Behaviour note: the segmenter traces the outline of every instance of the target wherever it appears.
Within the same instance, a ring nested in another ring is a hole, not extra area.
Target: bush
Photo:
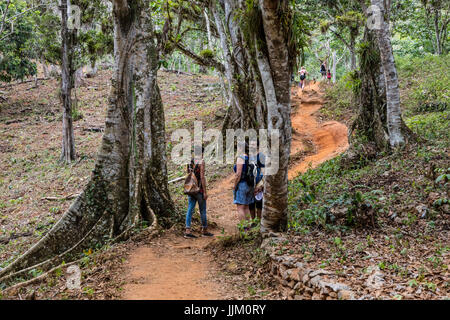
[[[426,139],[431,140],[436,140],[444,147],[449,147],[450,133],[450,112],[449,110],[441,112],[436,112],[418,115],[405,119],[406,124],[416,133],[420,136]]]
[[[402,104],[404,108],[404,115],[409,116],[427,112],[441,112],[447,110],[450,103],[450,91],[449,87],[450,79],[448,72],[450,65],[450,55],[444,56],[438,56],[431,55],[419,58],[403,57],[396,57],[396,61],[399,75],[400,85],[402,96]]]
[[[326,102],[325,103],[324,108],[321,109],[321,113],[330,118],[337,120],[342,120],[347,118],[357,110],[351,110],[352,105],[353,87],[358,84],[355,83],[351,74],[347,74],[334,84],[326,89],[325,98]]]
[[[450,80],[447,76],[442,78],[437,78],[424,82],[420,83],[413,91],[411,96],[415,101],[412,110],[415,114],[416,113],[443,111],[447,110],[450,103],[450,95],[448,90],[448,86],[450,82]]]

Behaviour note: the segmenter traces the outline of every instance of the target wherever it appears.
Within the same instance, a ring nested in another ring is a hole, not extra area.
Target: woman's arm
[[[200,166],[200,176],[203,189],[203,194],[204,200],[207,200],[208,196],[207,195],[206,181],[205,174],[205,164],[204,160],[203,160]]]
[[[242,171],[243,171],[244,161],[243,159],[239,157],[237,160],[236,165],[236,172],[235,179],[234,183],[233,190],[237,190],[236,189],[241,179]]]

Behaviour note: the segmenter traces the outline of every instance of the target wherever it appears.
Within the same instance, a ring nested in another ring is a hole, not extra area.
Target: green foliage
[[[262,39],[264,39],[264,32],[262,24],[262,18],[261,13],[258,7],[258,1],[254,0],[246,0],[245,5],[245,9],[238,12],[237,16],[240,22],[240,27],[245,38],[246,38],[246,42],[250,44],[250,50],[254,50],[253,43],[254,45],[254,38],[256,37],[259,46],[262,47]]]
[[[358,79],[358,75],[356,71],[345,73],[336,83],[326,89],[325,96],[325,107],[321,109],[321,113],[331,119],[340,120],[347,120],[351,118],[352,114],[356,113],[356,109],[353,109],[353,94],[358,91],[361,83],[360,79]]]
[[[357,46],[357,52],[360,58],[360,69],[363,73],[364,71],[362,70],[371,70],[376,66],[380,65],[380,57],[378,48],[375,47],[375,45],[374,41],[368,41],[364,42],[360,42]]]
[[[59,11],[54,11],[48,6],[32,4],[22,0],[12,0],[9,6],[8,14],[5,18],[5,27],[0,37],[0,81],[12,81],[36,74],[36,66],[33,59],[46,61],[52,64],[59,64],[61,60],[61,19]],[[75,69],[88,62],[93,65],[98,58],[113,51],[113,27],[107,5],[102,0],[73,0],[72,4],[78,5],[82,11],[81,24],[95,24],[97,28],[84,31],[79,30],[73,51]],[[1,1],[0,8],[2,13],[6,11],[6,1]]]
[[[337,82],[331,87],[326,90],[325,99],[326,99],[325,108],[321,109],[321,113],[325,114],[328,118],[337,119],[341,119],[345,116],[351,113],[350,107],[351,109],[352,98],[351,89],[348,85],[345,77]]]
[[[449,147],[450,135],[450,110],[442,112],[436,112],[424,114],[421,114],[405,119],[406,124],[416,133],[420,136],[428,140],[434,140],[440,143],[444,147]]]
[[[417,58],[412,58],[408,56],[402,57],[396,57],[396,61],[398,68],[401,89],[406,93],[402,95],[403,100],[402,103],[405,109],[405,115],[408,116],[426,112],[440,112],[448,110],[450,103],[450,76],[448,72],[450,65],[450,55],[440,56],[426,55],[428,56]]]
[[[426,53],[436,53],[436,37],[434,27],[435,11],[430,9],[434,6],[441,7],[442,11],[437,12],[444,12],[446,7],[447,13],[450,8],[449,1],[436,0],[438,1],[410,0],[397,1],[396,5],[392,6],[391,15],[391,20],[394,21],[393,26],[393,31],[395,35],[393,44],[397,53],[408,54],[418,57]],[[448,14],[440,14],[437,18],[438,28],[442,30],[445,29],[443,24],[448,23]],[[449,47],[448,36],[442,39],[444,42],[443,46],[444,52],[449,52]]]
[[[322,33],[326,33],[329,29],[332,23],[331,21],[327,20],[322,20],[320,23],[319,28]]]
[[[238,223],[239,237],[241,240],[245,241],[249,241],[254,239],[258,236],[259,232],[259,224],[260,222],[258,218],[254,218],[256,219],[246,220],[242,221]]]
[[[350,90],[354,93],[358,93],[361,85],[361,81],[358,76],[358,73],[355,71],[351,71],[349,72],[343,76],[342,80],[344,83],[346,88]]]
[[[83,114],[80,109],[75,106],[73,106],[72,111],[72,117],[73,121],[77,121],[83,119]]]
[[[33,278],[34,278],[39,276],[43,274],[43,271],[39,269],[33,269],[28,272]]]
[[[336,22],[341,25],[348,27],[352,29],[357,29],[365,20],[365,19],[362,14],[362,13],[355,11],[351,10],[346,12],[342,15],[338,15],[336,18]]]
[[[325,226],[329,215],[329,211],[331,203],[324,204],[323,200],[319,196],[327,184],[333,183],[339,177],[340,167],[338,158],[326,162],[318,168],[313,170],[309,170],[304,174],[289,182],[288,191],[289,189],[288,200],[290,205],[289,209],[290,213],[288,226],[295,231],[300,232],[304,232],[308,230],[310,226]]]
[[[61,26],[60,17],[46,7],[40,7],[36,14],[32,16],[34,27],[33,48],[35,51],[36,58],[43,58],[43,60],[52,64],[59,64],[61,59],[61,47],[60,32]]]
[[[0,81],[8,82],[19,79],[23,79],[28,76],[36,74],[36,64],[32,61],[33,53],[31,49],[33,24],[30,17],[33,11],[17,16],[26,10],[27,6],[26,2],[21,0],[12,0],[10,4],[6,16],[0,15],[1,18],[5,18],[5,24],[4,29],[0,35]],[[0,5],[1,13],[6,12],[6,1],[2,1]]]
[[[112,53],[113,49],[113,39],[111,34],[106,34],[99,30],[89,30],[83,33],[81,31],[79,35],[79,40],[81,44],[82,52],[83,57],[87,58],[93,65],[97,59],[107,53]]]
[[[200,52],[200,56],[206,59],[211,59],[215,57],[213,56],[215,56],[213,51],[209,49],[205,49]]]

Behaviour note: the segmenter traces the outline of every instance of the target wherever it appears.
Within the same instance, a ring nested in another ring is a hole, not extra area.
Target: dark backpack
[[[252,163],[251,164],[247,158],[245,161],[246,166],[246,170],[244,174],[244,179],[248,185],[248,186],[253,187],[254,187],[255,183],[255,176],[254,172],[255,168],[255,164]]]

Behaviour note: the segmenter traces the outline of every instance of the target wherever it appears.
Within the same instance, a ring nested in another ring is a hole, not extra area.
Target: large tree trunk
[[[346,159],[350,162],[360,161],[363,158],[368,159],[376,157],[377,153],[383,151],[388,151],[390,148],[390,139],[388,127],[386,84],[383,67],[381,61],[380,51],[377,45],[374,32],[365,27],[364,36],[363,41],[365,45],[360,52],[359,60],[360,66],[358,73],[360,84],[354,94],[354,99],[355,103],[358,107],[358,114],[355,120],[352,124],[349,130],[349,138],[350,146],[346,154]],[[415,136],[402,121],[401,128],[402,134],[410,140],[415,140]]]
[[[358,77],[361,82],[357,90],[354,94],[354,100],[358,108],[358,115],[349,130],[349,135],[350,147],[346,155],[352,160],[358,160],[362,154],[366,157],[373,157],[377,151],[386,150],[389,148],[389,136],[387,131],[386,114],[386,101],[385,82],[380,57],[380,53],[375,41],[375,35],[366,27],[364,34],[364,42],[366,45],[360,52],[360,69],[358,73]]]
[[[138,1],[114,0],[115,61],[109,105],[102,143],[91,179],[86,188],[60,220],[40,241],[10,265],[0,272],[0,282],[8,282],[19,275],[23,277],[29,276],[27,271],[36,268],[44,270],[55,264],[76,259],[83,249],[96,247],[108,241],[128,236],[133,227],[141,220],[156,223],[156,216],[168,216],[173,209],[167,185],[164,133],[164,118],[159,90],[156,84],[156,73],[159,58],[151,25],[148,3],[143,0]]]
[[[61,98],[63,105],[62,128],[62,146],[61,161],[68,163],[75,160],[76,156],[75,151],[75,147],[73,127],[71,94],[73,85],[73,43],[75,35],[74,30],[68,30],[68,0],[62,0],[61,13],[62,19],[61,26],[62,48],[62,60],[61,69],[62,73],[61,84]]]
[[[262,214],[261,229],[263,233],[271,231],[283,231],[287,230],[288,206],[287,196],[288,192],[288,166],[292,133],[291,129],[290,110],[290,78],[292,65],[290,61],[288,45],[289,29],[284,20],[288,15],[288,1],[259,0],[259,5],[261,12],[264,34],[264,41],[259,41],[255,38],[258,66],[264,88],[267,110],[267,120],[269,136],[275,130],[279,130],[279,159],[270,159],[278,162],[278,170],[270,175],[266,175],[264,190],[264,205]],[[258,47],[265,42],[267,47]]]
[[[396,147],[405,144],[405,139],[402,133],[402,123],[398,77],[394,59],[390,36],[389,25],[383,17],[385,13],[384,4],[382,0],[371,0],[371,4],[380,7],[382,14],[382,20],[381,27],[376,30],[378,45],[380,51],[381,61],[384,73],[386,84],[387,112],[387,119],[389,135],[389,142],[392,147]]]

